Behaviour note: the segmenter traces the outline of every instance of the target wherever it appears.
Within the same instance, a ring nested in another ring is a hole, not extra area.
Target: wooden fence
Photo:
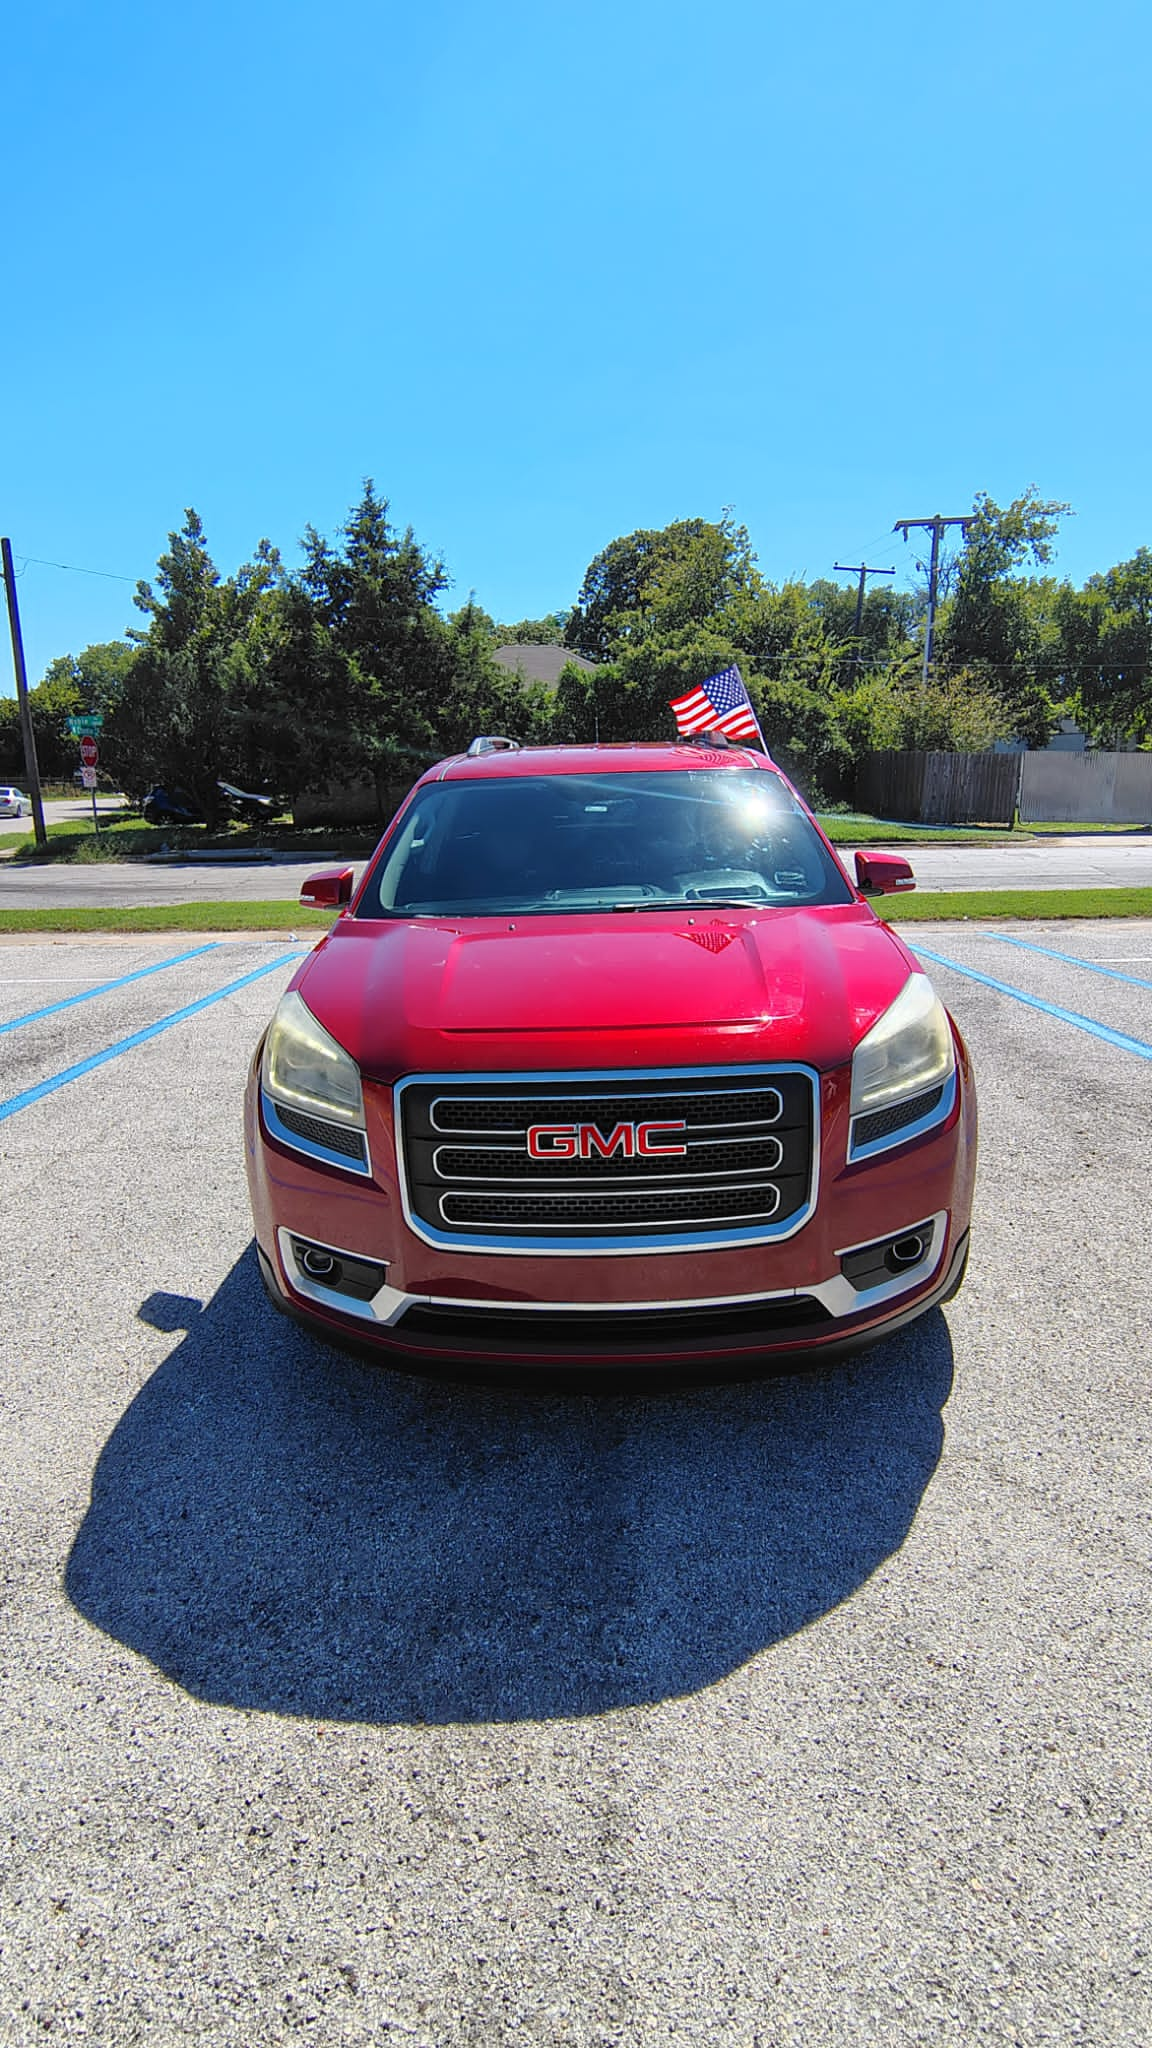
[[[1021,756],[991,752],[963,753],[885,750],[862,757],[858,765],[855,801],[858,809],[902,822],[1011,824],[1015,821]]]

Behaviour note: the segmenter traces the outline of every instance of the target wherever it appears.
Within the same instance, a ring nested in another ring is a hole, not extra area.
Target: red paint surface
[[[415,1294],[513,1303],[667,1303],[802,1288],[833,1276],[841,1249],[894,1233],[942,1209],[950,1216],[945,1262],[969,1225],[975,1160],[975,1102],[967,1056],[957,1034],[959,1099],[949,1124],[867,1162],[846,1163],[851,1052],[919,965],[859,894],[837,907],[558,914],[517,918],[365,920],[351,906],[298,971],[291,986],[361,1067],[374,1180],[368,1184],[280,1147],[262,1130],[254,1071],[248,1098],[248,1168],[258,1240],[286,1283],[274,1242],[277,1225],[389,1264],[389,1284]],[[711,1068],[765,1062],[803,1063],[821,1075],[821,1149],[817,1210],[793,1236],[772,1244],[615,1255],[592,1246],[578,1255],[498,1254],[427,1246],[405,1222],[397,1176],[391,1084],[407,1075],[459,1071],[479,1074]],[[759,754],[678,745],[528,750],[442,764],[425,779],[655,770],[766,767]],[[874,1317],[876,1325],[917,1298],[911,1293]],[[318,1327],[342,1327],[306,1304]],[[384,1350],[398,1341],[384,1331],[376,1340]]]

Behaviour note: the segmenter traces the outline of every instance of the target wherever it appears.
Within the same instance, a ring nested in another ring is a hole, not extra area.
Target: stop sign
[[[96,741],[90,737],[83,737],[80,743],[80,754],[83,765],[93,769],[98,763],[98,749]]]

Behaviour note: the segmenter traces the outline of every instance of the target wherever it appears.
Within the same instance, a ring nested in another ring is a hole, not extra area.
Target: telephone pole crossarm
[[[894,523],[893,532],[900,532],[907,543],[910,529],[921,528],[931,533],[931,549],[929,571],[928,613],[926,631],[922,677],[922,687],[926,688],[932,656],[937,602],[940,546],[943,534],[950,527],[959,527],[964,537],[975,520],[975,514],[944,517],[938,514],[928,518],[898,520]]]
[[[889,576],[895,574],[895,568],[870,567],[864,564],[852,565],[843,565],[838,562],[833,565],[834,572],[858,575],[859,579],[854,627],[854,640],[859,641],[862,622],[866,581],[869,576]]]

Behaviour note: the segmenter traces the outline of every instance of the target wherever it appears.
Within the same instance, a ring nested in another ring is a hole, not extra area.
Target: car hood
[[[900,941],[862,904],[822,909],[672,912],[536,918],[381,922],[343,916],[304,964],[292,983],[313,1013],[370,1077],[386,1082],[419,1071],[676,1065],[698,1061],[800,1060],[822,1069],[844,1064],[865,1032],[899,992],[915,963]]]

